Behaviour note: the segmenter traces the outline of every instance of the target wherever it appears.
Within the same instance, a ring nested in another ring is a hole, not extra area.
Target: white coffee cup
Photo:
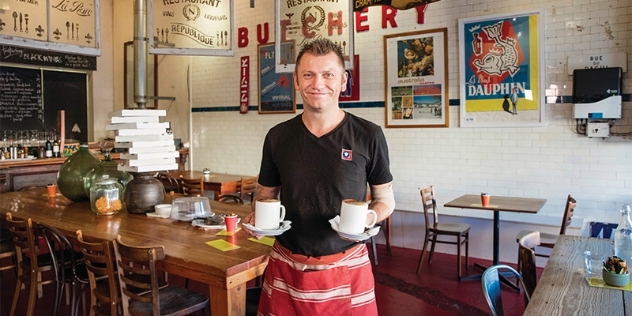
[[[255,207],[255,227],[262,230],[271,229],[275,229],[279,228],[280,224],[284,219],[285,215],[285,207],[281,204],[279,200],[275,199],[264,199],[262,200],[257,200]]]
[[[371,227],[376,224],[377,216],[375,211],[368,209],[368,205],[366,202],[350,199],[346,199],[342,201],[340,215],[339,230],[344,233],[351,234],[360,234],[364,232],[367,227]],[[367,219],[369,214],[372,214],[372,219],[369,225],[367,225]]]

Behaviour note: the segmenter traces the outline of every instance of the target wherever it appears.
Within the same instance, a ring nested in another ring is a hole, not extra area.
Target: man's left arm
[[[371,201],[368,208],[374,210],[377,214],[377,222],[381,222],[391,215],[395,208],[395,202],[393,190],[392,186],[392,182],[378,185],[370,185],[371,197]]]

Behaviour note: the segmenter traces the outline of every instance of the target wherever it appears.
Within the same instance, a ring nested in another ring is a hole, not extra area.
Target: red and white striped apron
[[[365,244],[360,244],[342,253],[319,257],[309,257],[302,255],[293,254],[286,248],[275,242],[272,250],[266,270],[259,305],[258,315],[274,316],[291,315],[358,315],[367,316],[378,315],[374,292],[374,281],[371,264]]]

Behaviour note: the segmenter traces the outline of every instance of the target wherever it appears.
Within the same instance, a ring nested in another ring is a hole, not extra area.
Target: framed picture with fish
[[[384,56],[386,56],[385,75],[385,128],[434,128],[449,127],[448,71],[447,64],[447,27],[428,30],[411,32],[384,36]]]
[[[544,15],[542,10],[459,19],[460,109],[460,127],[523,127],[544,125],[544,77],[545,73],[544,56]]]

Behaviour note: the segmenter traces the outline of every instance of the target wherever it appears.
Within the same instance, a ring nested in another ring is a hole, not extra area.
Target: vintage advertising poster
[[[74,53],[79,53],[92,56],[100,55],[99,16],[99,0],[80,0],[22,1],[0,0],[0,44],[9,44],[24,47],[52,51]]]
[[[348,78],[345,91],[341,92],[339,97],[339,101],[341,102],[360,101],[360,78],[359,71],[360,73],[359,60],[359,55],[355,54],[354,57],[354,64],[353,69],[346,70]]]
[[[275,73],[275,43],[259,45],[258,50],[259,95],[259,114],[280,113],[296,113],[296,103],[294,90],[293,77],[292,73]],[[288,42],[282,44],[282,52],[286,57],[293,54],[294,46],[294,42]]]
[[[202,0],[194,1],[148,1],[148,26],[149,48],[150,53],[172,55],[182,54],[191,55],[204,55],[233,56],[233,1]]]
[[[354,56],[353,47],[353,1],[330,1],[326,0],[304,1],[288,1],[276,0],[276,38],[281,42],[294,41],[297,47],[296,54],[305,43],[317,38],[327,38],[341,46],[345,61],[345,69],[350,69],[354,66],[350,56]],[[277,73],[288,72],[293,72],[295,67],[296,55],[283,61],[278,53],[275,64]],[[277,53],[281,50],[278,40],[275,49]]]
[[[463,19],[459,19],[460,87],[461,127],[513,127],[542,125],[544,119],[543,98],[543,47],[542,33],[543,15],[538,12],[527,12],[513,15],[500,15]]]
[[[384,37],[384,52],[386,59],[385,84],[385,127],[449,127],[449,119],[448,82],[447,57],[447,28],[390,35]]]

